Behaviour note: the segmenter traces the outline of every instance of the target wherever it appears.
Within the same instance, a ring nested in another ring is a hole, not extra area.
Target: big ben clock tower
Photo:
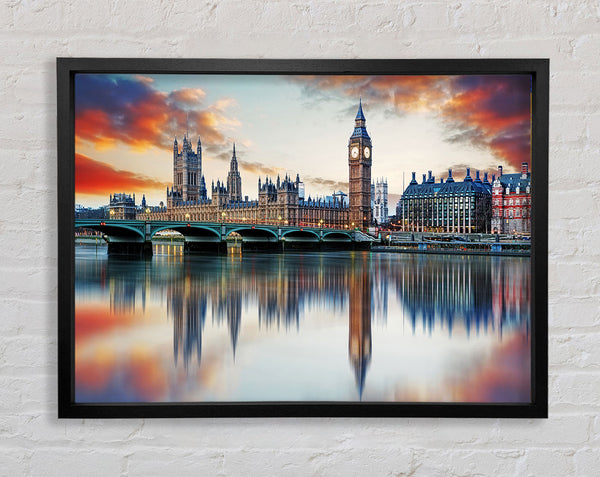
[[[360,101],[355,123],[354,131],[349,140],[348,149],[349,171],[349,194],[350,222],[354,223],[354,227],[365,231],[371,223],[371,180],[372,148],[371,139],[368,134],[366,128],[366,120],[363,113],[362,106],[362,102]]]

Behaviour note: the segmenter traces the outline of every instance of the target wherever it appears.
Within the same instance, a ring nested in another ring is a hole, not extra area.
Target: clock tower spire
[[[349,175],[349,194],[350,222],[354,224],[354,227],[365,231],[371,223],[372,210],[371,212],[371,181],[372,147],[371,139],[368,134],[366,128],[366,121],[362,107],[362,99],[360,99],[358,111],[355,120],[354,130],[349,140],[348,147]]]

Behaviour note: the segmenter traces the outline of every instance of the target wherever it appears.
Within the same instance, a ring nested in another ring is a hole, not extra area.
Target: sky
[[[306,194],[315,197],[348,190],[348,146],[360,98],[372,144],[372,179],[387,177],[390,215],[414,170],[418,180],[431,169],[437,180],[447,177],[450,167],[456,180],[464,178],[466,167],[494,174],[502,164],[505,173],[520,171],[521,162],[530,162],[530,75],[402,76],[136,75],[77,74],[75,81],[75,203],[95,208],[108,203],[109,195],[122,192],[135,194],[138,205],[144,193],[150,206],[166,201],[166,190],[173,182],[173,141],[176,136],[180,147],[187,129],[195,151],[199,137],[202,143],[203,171],[210,196],[210,183],[226,179],[234,141],[242,180],[242,194],[256,200],[258,178],[299,174],[305,185]]]

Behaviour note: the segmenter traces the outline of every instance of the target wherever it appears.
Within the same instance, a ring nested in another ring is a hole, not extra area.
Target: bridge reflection
[[[413,334],[430,334],[437,329],[446,331],[449,338],[458,331],[465,334],[494,333],[501,339],[505,327],[529,327],[530,283],[528,259],[467,256],[436,256],[373,254],[366,252],[344,252],[328,254],[246,254],[242,256],[188,257],[178,252],[154,257],[144,261],[110,257],[100,260],[76,261],[76,294],[84,298],[87,290],[101,290],[110,296],[110,308],[113,313],[132,313],[145,309],[148,299],[167,303],[167,318],[173,322],[173,360],[186,369],[201,362],[204,330],[207,325],[226,329],[229,336],[230,352],[234,359],[242,335],[242,323],[249,309],[257,312],[258,330],[301,333],[303,320],[314,309],[332,309],[348,314],[348,359],[355,377],[356,389],[362,397],[373,352],[377,345],[373,340],[372,327],[385,327],[389,319],[403,319]],[[400,302],[403,316],[387,316],[389,300]]]

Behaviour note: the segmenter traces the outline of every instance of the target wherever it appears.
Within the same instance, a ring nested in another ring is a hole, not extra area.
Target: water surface
[[[156,244],[153,258],[140,260],[106,257],[106,247],[76,246],[76,402],[304,401],[499,402],[530,402],[530,258],[350,252],[264,254],[245,253],[240,256],[188,256],[177,246]]]

